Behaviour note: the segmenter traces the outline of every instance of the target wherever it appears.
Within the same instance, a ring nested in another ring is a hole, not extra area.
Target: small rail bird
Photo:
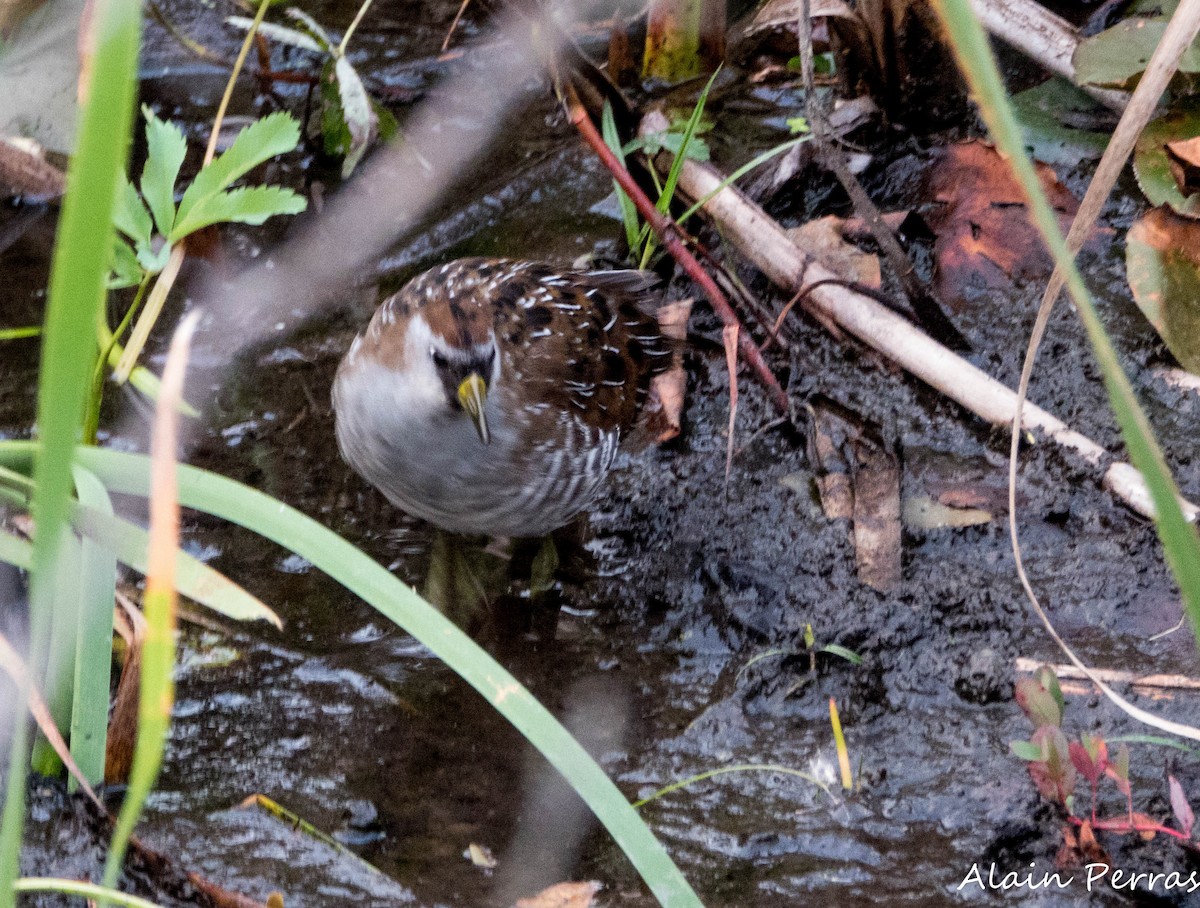
[[[652,377],[669,367],[672,352],[653,315],[653,276],[637,271],[591,272],[563,271],[542,263],[471,257],[425,271],[380,305],[366,330],[356,337],[339,367],[333,389],[337,439],[343,458],[396,506],[447,531],[463,534],[516,537],[540,537],[569,522],[594,499],[615,458],[620,441],[633,430]]]

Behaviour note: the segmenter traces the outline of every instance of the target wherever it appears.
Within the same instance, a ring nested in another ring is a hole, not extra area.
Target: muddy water
[[[1017,656],[1061,661],[1022,601],[1001,520],[1005,438],[868,353],[797,321],[790,356],[774,359],[797,399],[829,399],[870,421],[900,456],[906,496],[957,483],[979,494],[998,519],[970,529],[906,531],[902,585],[886,596],[859,583],[846,523],[825,519],[815,503],[802,429],[755,432],[773,417],[757,388],[744,380],[732,474],[724,478],[729,395],[717,321],[700,311],[687,358],[689,399],[683,436],[666,447],[622,458],[603,498],[584,521],[555,613],[531,615],[519,602],[503,603],[488,648],[586,741],[631,799],[698,772],[742,764],[780,764],[820,778],[829,790],[778,772],[728,773],[652,802],[642,810],[708,906],[998,903],[1001,897],[960,885],[973,868],[1049,872],[1059,843],[1057,816],[1041,802],[1007,743],[1031,731],[1010,698]],[[193,516],[186,528],[187,547],[278,608],[285,631],[187,629],[171,748],[141,833],[150,844],[221,884],[259,898],[278,888],[290,906],[498,906],[564,878],[603,880],[605,905],[652,905],[627,863],[509,727],[420,647],[296,557],[214,521]],[[279,496],[351,540],[416,584],[427,568],[431,536],[354,477],[337,457],[327,394],[337,362],[379,297],[370,280],[312,323],[290,329],[217,380],[191,460]],[[1178,601],[1149,526],[1109,500],[1089,469],[1042,444],[1026,453],[1021,492],[1030,575],[1066,634],[1095,665],[1196,674],[1196,647],[1184,634],[1147,641],[1179,618]],[[376,275],[388,288],[433,261],[480,252],[565,259],[611,245],[620,225],[592,210],[609,186],[543,97],[534,95],[519,119],[533,128],[505,147],[499,169],[390,254]],[[1200,498],[1200,474],[1193,461],[1197,405],[1151,376],[1163,353],[1149,341],[1125,290],[1117,244],[1089,258],[1088,271],[1186,494]],[[1033,393],[1039,402],[1115,451],[1119,441],[1074,316],[1062,306]],[[419,93],[439,69],[432,61],[452,9],[417,15],[397,3],[360,31],[361,64],[383,84]],[[962,318],[977,363],[1012,383],[1037,287],[994,292]],[[152,31],[144,94],[201,123],[222,82],[220,69],[196,64]],[[48,216],[3,256],[6,321],[37,322],[53,222]],[[36,348],[11,345],[0,360],[0,436],[27,436],[32,422]],[[889,206],[907,207],[925,153],[885,151],[866,181]],[[1200,791],[1195,763],[1157,747],[1133,746],[1140,803],[1159,791],[1168,759],[1189,791]],[[252,793],[266,794],[334,836],[383,873],[238,803]],[[1089,696],[1069,697],[1067,727],[1115,736],[1141,731]],[[840,794],[828,715],[829,697],[837,699],[860,792]],[[1119,866],[1138,871],[1184,864],[1172,847],[1109,842]],[[51,808],[34,811],[35,864],[45,867],[68,821]],[[227,53],[234,43],[202,7],[172,5],[181,23]],[[1123,901],[1110,890],[1088,895],[1081,876],[1066,892],[1019,892],[1030,905]],[[799,658],[806,624],[820,643],[839,643],[864,657],[858,668],[836,657]],[[716,115],[725,134],[763,133],[733,112],[754,108],[752,96]],[[1147,700],[1134,701],[1181,721],[1197,717],[1187,699]],[[463,856],[472,843],[493,850],[499,866],[481,870]],[[312,10],[330,24],[349,20],[345,4]],[[235,247],[246,251],[266,241],[261,233],[238,232]],[[1120,202],[1109,217],[1123,227],[1134,203]],[[718,156],[745,158],[749,150],[717,142]],[[136,412],[128,401],[114,400],[110,417]],[[1161,793],[1147,812],[1167,810]]]

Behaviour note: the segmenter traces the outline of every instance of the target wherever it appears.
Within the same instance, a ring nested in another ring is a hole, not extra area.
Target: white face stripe
[[[418,358],[429,364],[436,375],[437,369],[432,363],[435,354],[450,364],[460,366],[483,362],[491,358],[493,362],[492,374],[488,378],[489,388],[493,387],[500,376],[500,357],[493,332],[489,332],[489,340],[465,349],[449,343],[442,337],[434,333],[420,311],[411,318],[406,345],[406,357]]]

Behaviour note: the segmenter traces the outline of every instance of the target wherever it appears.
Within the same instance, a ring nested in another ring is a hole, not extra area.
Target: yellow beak
[[[484,444],[490,443],[490,436],[487,424],[485,409],[487,390],[486,381],[477,373],[472,373],[462,381],[457,390],[458,400],[463,409],[471,418],[474,423],[480,438]]]

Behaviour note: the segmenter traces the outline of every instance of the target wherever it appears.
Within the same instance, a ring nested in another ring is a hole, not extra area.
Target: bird
[[[543,262],[496,258],[463,258],[424,271],[383,302],[340,362],[332,389],[338,447],[346,462],[401,510],[454,534],[500,538],[545,537],[580,514],[597,496],[623,441],[635,433],[651,380],[669,367],[674,350],[655,319],[657,277],[646,272],[565,270]]]

